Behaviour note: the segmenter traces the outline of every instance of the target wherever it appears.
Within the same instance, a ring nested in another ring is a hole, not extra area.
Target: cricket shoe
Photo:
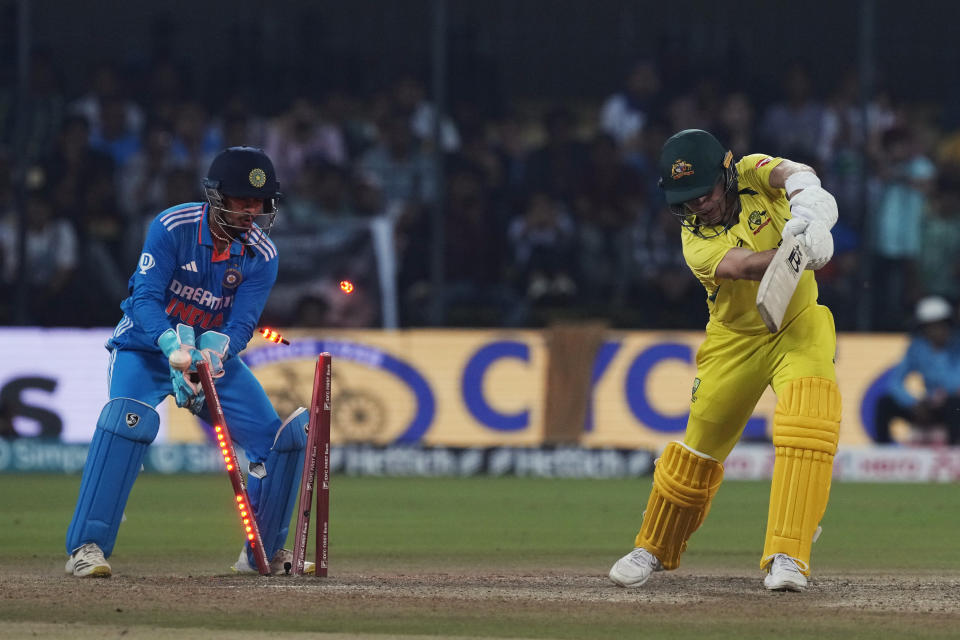
[[[293,551],[281,548],[274,555],[270,562],[271,575],[288,575],[291,573],[293,564]],[[241,552],[237,562],[231,568],[234,572],[242,574],[249,574],[247,573],[259,574],[258,569],[250,564],[245,547]],[[311,574],[315,573],[315,563],[311,562],[305,560],[303,574]]]
[[[615,563],[608,574],[611,581],[619,586],[629,588],[639,587],[645,583],[654,572],[664,570],[660,560],[646,549],[638,547]]]
[[[96,543],[87,543],[75,550],[69,557],[65,566],[65,573],[78,577],[90,577],[109,578],[112,574],[111,567],[107,562],[102,551]]]
[[[770,591],[803,591],[807,584],[807,579],[800,569],[798,562],[793,558],[785,554],[777,553],[773,558],[768,568],[768,573],[764,580],[764,586]]]

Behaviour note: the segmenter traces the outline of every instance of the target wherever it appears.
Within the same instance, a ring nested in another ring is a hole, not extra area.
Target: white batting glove
[[[826,265],[832,257],[834,250],[834,244],[831,232],[823,222],[813,221],[806,224],[804,231],[796,236],[806,249],[809,260],[805,269],[817,270]],[[784,232],[786,233],[786,226]]]
[[[805,219],[797,217],[793,217],[785,223],[782,233],[783,238],[800,236],[806,229],[809,223],[809,221]]]
[[[835,198],[828,192],[818,185],[811,185],[794,194],[790,201],[790,207],[793,218],[819,222],[825,225],[828,230],[834,226],[838,219],[838,209]]]

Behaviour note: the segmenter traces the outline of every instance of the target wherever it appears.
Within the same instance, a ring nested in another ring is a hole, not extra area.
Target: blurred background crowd
[[[279,279],[263,320],[283,326],[375,327],[464,326],[538,327],[563,319],[597,318],[622,328],[701,328],[706,320],[705,293],[683,264],[677,223],[665,208],[657,186],[657,156],[664,139],[679,129],[710,129],[737,157],[753,152],[785,157],[812,165],[840,204],[833,261],[818,273],[822,301],[833,309],[839,330],[897,331],[907,328],[916,301],[929,294],[960,301],[960,132],[944,102],[890,88],[876,68],[869,86],[852,56],[824,70],[813,46],[806,56],[782,53],[763,83],[730,71],[750,64],[741,56],[719,56],[712,66],[684,53],[684,38],[667,38],[618,56],[614,81],[573,96],[561,91],[524,95],[499,82],[476,30],[464,28],[462,14],[452,9],[448,56],[440,72],[427,54],[365,72],[362,42],[345,54],[317,57],[316,66],[339,65],[339,71],[295,77],[254,64],[248,76],[239,71],[267,45],[253,45],[231,63],[231,77],[172,45],[180,18],[161,17],[150,23],[151,38],[137,56],[91,56],[76,74],[55,43],[32,36],[20,77],[8,66],[0,91],[0,323],[48,326],[113,326],[149,220],[169,205],[202,199],[199,182],[215,152],[231,144],[261,146],[274,160],[284,197],[272,237],[282,253]],[[25,38],[14,31],[22,1],[7,4],[5,28],[15,43]],[[230,31],[231,37],[262,40],[253,18]],[[416,3],[426,21],[442,3]],[[356,283],[355,293],[346,297],[336,284],[344,278]],[[21,222],[25,222],[25,259],[20,257]],[[293,64],[303,74],[309,66],[301,57]]]

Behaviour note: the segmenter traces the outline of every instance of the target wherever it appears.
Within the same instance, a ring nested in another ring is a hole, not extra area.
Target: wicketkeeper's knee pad
[[[309,419],[309,412],[301,407],[287,418],[278,429],[273,446],[262,465],[252,464],[248,480],[248,491],[267,557],[271,558],[276,551],[282,547],[287,537],[303,465],[306,442],[306,429]]]
[[[715,459],[695,451],[678,442],[671,442],[655,466],[653,487],[648,502],[640,531],[636,537],[635,546],[644,548],[659,558],[665,570],[678,568],[680,555],[686,548],[687,541],[706,518],[713,498],[718,490],[723,478],[723,465]]]
[[[810,377],[791,381],[779,394],[773,425],[773,439],[775,459],[764,550],[760,568],[765,568],[776,553],[784,553],[798,560],[803,571],[808,575],[811,546],[828,501],[831,482],[833,461],[838,442],[841,416],[841,399],[837,383],[826,378]]]
[[[108,558],[111,554],[128,497],[142,464],[147,447],[156,437],[159,430],[159,416],[153,407],[137,400],[126,398],[115,398],[107,403],[102,410],[88,451],[75,512],[67,532],[66,549],[68,553],[89,542],[97,543]]]

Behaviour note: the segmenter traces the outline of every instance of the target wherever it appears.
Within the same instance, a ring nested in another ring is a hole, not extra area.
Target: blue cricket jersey
[[[905,382],[908,375],[914,372],[919,373],[923,379],[924,395],[929,396],[939,389],[953,395],[960,392],[960,336],[954,335],[945,347],[938,349],[927,339],[919,334],[912,337],[903,359],[894,367],[889,378],[887,390],[900,406],[907,408],[915,406],[919,400],[906,387]]]
[[[253,246],[232,242],[227,253],[216,255],[207,220],[209,204],[203,203],[186,203],[166,209],[154,219],[149,229],[137,268],[129,281],[129,295],[121,304],[124,315],[106,345],[111,349],[159,350],[156,341],[163,332],[181,323],[192,325],[198,336],[208,330],[216,330],[231,337],[227,355],[234,356],[243,350],[252,336],[277,275],[277,247],[257,225],[249,232],[252,240],[261,240]]]

